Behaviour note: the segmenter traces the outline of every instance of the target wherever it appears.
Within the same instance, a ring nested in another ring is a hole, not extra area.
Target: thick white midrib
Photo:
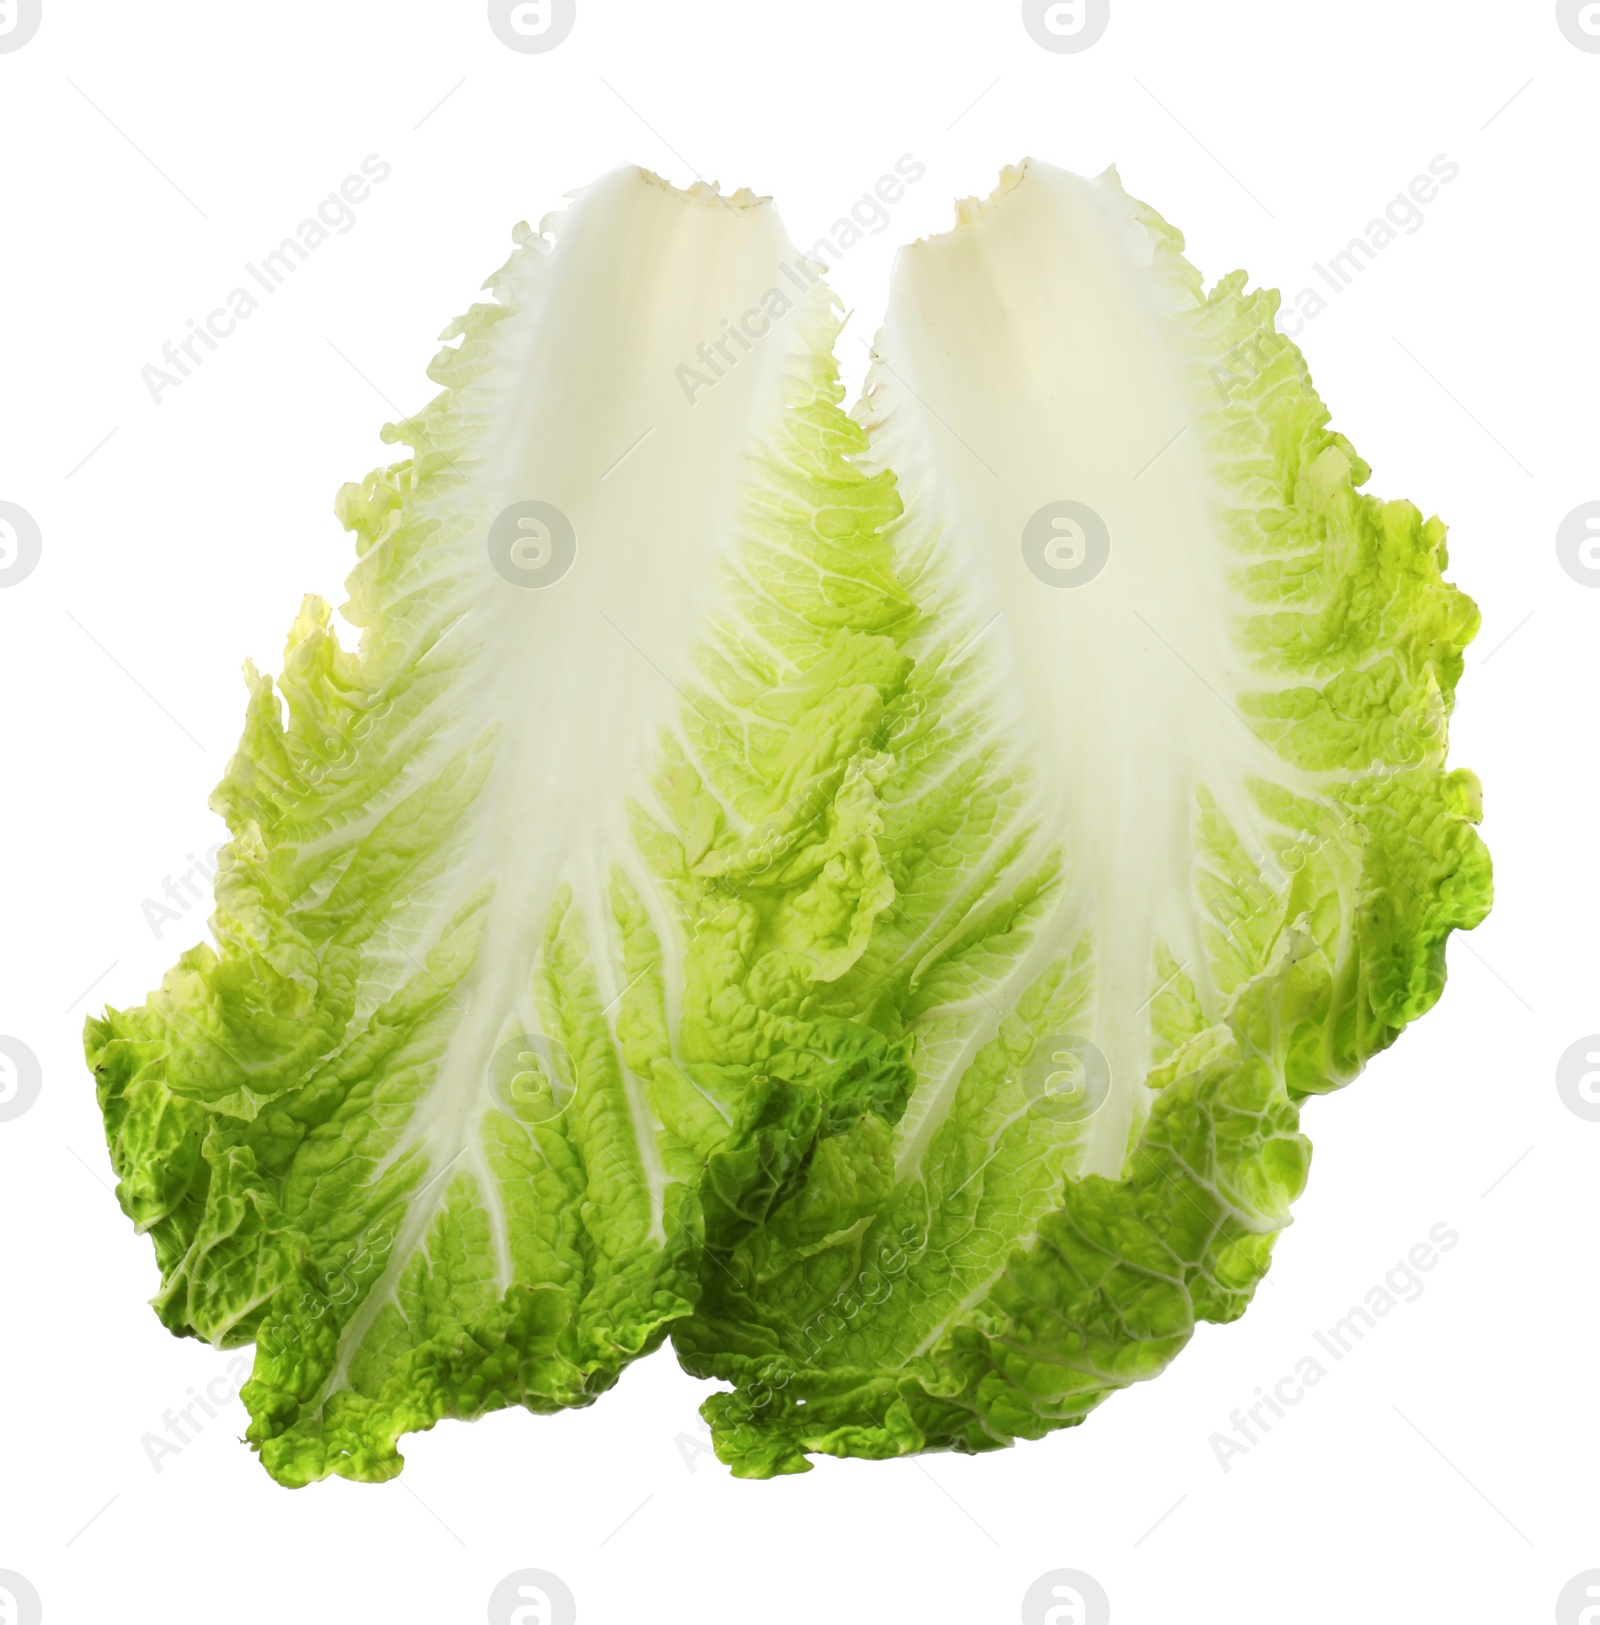
[[[1094,933],[1096,973],[1087,1035],[1108,1058],[1113,1088],[1087,1142],[1084,1171],[1118,1174],[1151,1056],[1150,1005],[1157,943],[1169,949],[1206,993],[1193,838],[1197,791],[1206,786],[1253,854],[1268,826],[1245,787],[1247,776],[1307,787],[1237,714],[1248,663],[1235,649],[1236,624],[1250,609],[1231,590],[1238,563],[1218,529],[1224,497],[1201,429],[1210,403],[1188,396],[1194,374],[1190,334],[1180,331],[1182,301],[1119,190],[1033,169],[969,225],[904,252],[877,352],[886,364],[872,381],[873,462],[899,473],[909,541],[944,557],[939,580],[970,585],[965,620],[977,625],[1002,612],[989,637],[1009,666],[1023,716],[1022,754],[1040,766],[1034,802],[1044,838],[1059,843],[1066,861],[1062,899],[998,1001],[1011,1000],[1086,928]],[[1022,526],[1039,505],[1062,497],[1090,503],[1113,529],[1111,561],[1084,586],[1062,589],[1037,581],[1022,557]],[[995,473],[945,454],[944,428],[929,421],[922,402],[932,402],[962,436],[983,431]],[[1149,425],[1196,424],[1147,469]],[[921,1127],[923,1143],[947,1114],[960,1078],[953,1074]]]
[[[475,961],[457,991],[466,1009],[439,1068],[439,1077],[413,1117],[413,1138],[453,1153],[475,1130],[491,1102],[484,1082],[494,1047],[509,1017],[528,1009],[532,976],[551,906],[563,884],[570,886],[603,1005],[615,996],[609,943],[613,930],[603,896],[606,855],[628,845],[621,814],[628,798],[644,791],[639,733],[622,735],[628,711],[645,717],[660,705],[626,703],[636,665],[610,666],[608,675],[594,672],[584,694],[600,702],[596,716],[579,704],[541,706],[530,720],[524,696],[539,693],[547,677],[573,670],[581,658],[578,616],[544,620],[542,645],[528,637],[521,659],[483,672],[475,734],[494,722],[500,726],[498,756],[481,795],[477,817],[481,833],[458,891],[469,896],[483,881],[494,884]],[[620,745],[620,752],[604,760],[608,744]]]
[[[469,701],[456,727],[462,737],[479,737],[498,722],[500,750],[472,814],[477,833],[449,891],[458,904],[487,883],[493,883],[474,964],[450,996],[461,1012],[431,1084],[373,1178],[420,1151],[426,1160],[419,1196],[411,1198],[383,1271],[342,1332],[337,1366],[322,1390],[324,1397],[346,1382],[349,1365],[385,1303],[396,1302],[399,1280],[464,1172],[472,1175],[476,1202],[490,1224],[501,1291],[512,1282],[509,1240],[500,1184],[483,1153],[482,1128],[485,1114],[497,1108],[486,1082],[496,1043],[512,1017],[532,1031],[531,982],[549,911],[562,884],[570,886],[587,941],[600,1004],[612,1005],[620,992],[605,878],[611,855],[632,849],[624,827],[629,781],[600,772],[588,777],[577,771],[592,748],[594,730],[575,711],[558,712],[558,725],[536,735],[518,722],[510,699],[519,691],[486,656],[483,671],[468,676]],[[662,1205],[667,1178],[655,1144],[655,1128],[636,1078],[622,1069],[656,1241],[664,1240]],[[542,840],[530,843],[520,838],[530,808],[540,809]],[[552,793],[576,782],[591,787],[591,795],[564,801]],[[636,796],[647,792],[642,776],[631,783]],[[546,655],[561,662],[565,650]]]
[[[379,1278],[341,1331],[337,1363],[318,1395],[317,1404],[346,1383],[350,1364],[385,1304],[398,1301],[398,1282],[413,1258],[425,1247],[429,1230],[464,1172],[472,1176],[477,1204],[487,1216],[496,1253],[498,1282],[503,1291],[511,1279],[509,1245],[499,1183],[487,1166],[481,1147],[481,1120],[492,1104],[485,1081],[495,1042],[510,1016],[524,1008],[537,948],[558,884],[555,875],[534,867],[508,882],[491,844],[479,837],[451,892],[457,897],[469,896],[488,879],[495,881],[473,967],[452,992],[451,1000],[462,1012],[436,1068],[434,1080],[418,1102],[404,1130],[374,1172],[374,1180],[401,1161],[422,1154],[422,1181],[416,1194],[404,1199],[406,1211]],[[480,830],[497,830],[496,805],[505,799],[508,774],[503,759],[495,764],[476,809]],[[480,701],[471,713],[479,727],[491,721],[482,708],[482,696],[493,692],[492,684],[473,685]]]
[[[607,896],[609,858],[632,850],[625,818],[628,801],[650,802],[647,761],[660,729],[677,706],[694,607],[727,551],[736,504],[721,484],[736,464],[725,437],[730,426],[748,450],[755,442],[745,409],[777,379],[801,323],[743,363],[717,396],[691,414],[682,404],[672,370],[736,297],[713,280],[692,290],[701,307],[643,327],[620,376],[642,392],[633,402],[584,386],[569,403],[547,387],[499,400],[507,442],[483,470],[489,509],[537,490],[564,505],[579,535],[579,559],[567,577],[550,589],[519,590],[480,569],[489,656],[500,660],[484,686],[502,730],[499,756],[485,791],[485,827],[501,836],[485,869],[495,882],[481,949],[462,989],[468,1008],[416,1124],[418,1135],[448,1148],[476,1128],[486,1104],[481,1078],[506,1015],[524,1007],[544,921],[561,878],[572,885],[602,1003],[609,1011],[622,991]],[[524,318],[502,326],[506,354],[518,375],[539,378],[534,334],[554,333],[557,355],[581,372],[618,352],[618,317],[608,285],[626,302],[642,299],[631,263],[620,266],[605,227],[591,226],[569,245],[558,239],[550,282]],[[657,185],[614,176],[602,185],[639,212],[647,236],[669,259],[695,256],[697,243],[725,242],[722,206],[665,199]],[[623,1081],[649,1197],[652,1233],[660,1240],[665,1176],[641,1083],[624,1066]],[[731,263],[711,263],[743,292],[772,233],[771,217],[739,217],[742,243]],[[588,465],[638,417],[662,423],[619,473]],[[678,656],[665,671],[638,637],[647,626]],[[540,827],[534,840],[505,839],[531,816]],[[592,346],[576,338],[584,321],[595,323]]]
[[[550,907],[562,882],[571,885],[600,999],[612,1023],[625,980],[608,902],[609,862],[618,858],[637,883],[627,806],[655,804],[648,780],[655,746],[688,681],[690,632],[728,609],[709,588],[731,552],[742,510],[732,485],[781,409],[782,381],[814,312],[797,312],[692,411],[686,408],[673,371],[730,311],[735,315],[780,280],[776,256],[794,258],[769,214],[741,214],[735,243],[722,204],[664,202],[659,183],[612,175],[595,190],[607,194],[583,227],[565,225],[534,300],[495,332],[501,370],[535,385],[489,402],[503,441],[449,505],[489,513],[534,494],[563,508],[579,536],[578,564],[553,588],[521,590],[494,575],[483,552],[467,557],[473,621],[484,628],[478,669],[464,672],[463,732],[475,738],[496,727],[495,759],[474,811],[476,834],[450,894],[463,899],[492,881],[476,960],[454,992],[462,1011],[429,1087],[385,1165],[422,1149],[438,1188],[410,1204],[383,1273],[344,1330],[336,1367],[318,1401],[347,1379],[349,1364],[456,1181],[469,1168],[495,1233],[502,1286],[511,1278],[503,1206],[480,1144],[488,1063],[508,1017],[529,1012],[531,977]],[[624,1066],[623,1079],[656,1242],[662,1242],[665,1177],[644,1087]],[[619,247],[604,209],[631,211],[664,265],[711,271],[666,300]],[[594,460],[603,447],[626,445],[640,417],[660,424],[614,477]],[[658,929],[669,911],[649,885],[639,887]],[[596,391],[594,376],[612,377],[614,389]],[[619,304],[644,325],[627,328]]]
[[[1110,1067],[1113,1091],[1086,1135],[1083,1172],[1119,1173],[1151,1052],[1149,996],[1155,990],[1155,947],[1165,945],[1204,993],[1208,992],[1192,837],[1199,787],[1208,787],[1250,851],[1260,851],[1265,822],[1243,786],[1250,774],[1299,786],[1298,780],[1210,690],[1153,638],[1129,635],[1099,649],[1088,665],[1108,692],[1147,710],[1152,725],[1083,728],[1039,700],[1057,693],[1084,693],[1086,672],[1060,660],[1061,640],[1007,639],[1018,691],[1026,698],[1026,758],[1040,764],[1037,784],[1008,833],[1034,820],[1036,834],[1007,872],[1020,878],[1058,851],[1066,858],[1061,897],[1039,928],[1029,952],[1000,987],[986,990],[991,1004],[1009,1010],[1033,979],[1088,929],[1095,939],[1095,985],[1087,1037],[1101,1049]],[[962,1071],[1000,1023],[993,1014],[977,1023],[959,1066],[952,1067],[902,1157],[902,1167],[915,1163],[952,1106]],[[1007,620],[1026,613],[1025,597]]]

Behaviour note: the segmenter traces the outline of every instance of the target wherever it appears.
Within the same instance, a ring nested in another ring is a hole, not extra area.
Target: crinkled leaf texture
[[[1481,920],[1491,892],[1474,779],[1445,767],[1447,720],[1476,610],[1444,580],[1444,527],[1360,491],[1368,476],[1273,323],[1277,299],[1229,276],[1207,295],[1173,231],[1119,187],[1028,164],[901,260],[859,424],[839,411],[833,303],[764,203],[617,171],[520,244],[431,369],[446,393],[389,435],[413,455],[339,495],[360,553],[345,614],[363,633],[352,656],[308,601],[275,688],[252,672],[248,731],[215,800],[234,834],[219,873],[215,947],[188,952],[146,1006],[91,1022],[87,1036],[124,1208],[156,1244],[165,1324],[224,1346],[255,1339],[250,1438],[280,1482],[393,1476],[402,1433],[514,1403],[540,1412],[587,1403],[668,1334],[689,1371],[733,1383],[706,1404],[720,1455],[746,1477],[803,1470],[811,1456],[989,1449],[1080,1421],[1107,1393],[1158,1373],[1203,1321],[1242,1313],[1307,1173],[1299,1103],[1343,1084],[1440,995],[1447,933]],[[578,539],[571,570],[546,586],[514,586],[490,559],[495,516],[528,498],[560,508]]]
[[[395,1475],[401,1434],[514,1404],[539,1412],[589,1403],[694,1307],[706,1232],[732,1240],[824,1142],[900,1114],[911,1081],[907,1061],[849,985],[895,895],[884,852],[887,707],[906,684],[915,611],[879,534],[899,513],[891,478],[856,467],[865,435],[840,409],[833,301],[762,199],[674,189],[630,168],[597,182],[519,244],[429,369],[445,391],[415,418],[385,430],[411,457],[340,491],[337,511],[359,547],[344,616],[362,631],[357,654],[340,648],[325,603],[305,602],[276,685],[250,670],[246,734],[213,800],[233,834],[218,873],[214,945],[190,949],[144,1006],[90,1021],[86,1036],[124,1209],[155,1243],[165,1326],[225,1346],[255,1341],[248,1438],[279,1482]],[[491,559],[490,525],[509,504],[551,503],[572,523],[577,556],[559,580],[523,586],[560,555],[553,529],[517,538],[508,577]]]
[[[884,796],[945,798],[966,812],[927,830],[943,860],[913,876],[891,843],[888,870],[917,927],[908,976],[889,964],[857,1011],[906,1046],[917,1078],[897,1123],[875,1115],[821,1149],[757,1228],[711,1234],[697,1312],[672,1332],[688,1370],[735,1383],[705,1406],[721,1458],[748,1477],[804,1470],[812,1453],[879,1458],[936,1447],[978,1452],[1077,1423],[1109,1393],[1159,1373],[1203,1322],[1242,1314],[1305,1178],[1310,1149],[1297,1124],[1304,1097],[1341,1087],[1441,994],[1447,933],[1481,921],[1491,897],[1474,777],[1445,767],[1447,723],[1476,607],[1445,581],[1445,528],[1410,505],[1364,494],[1369,469],[1329,423],[1297,348],[1273,329],[1278,298],[1230,274],[1207,294],[1176,233],[1108,174],[1092,182],[1032,162],[1006,172],[994,196],[962,205],[955,230],[902,251],[860,416],[871,441],[865,466],[896,475],[905,513],[890,539],[922,617],[905,647],[915,675],[897,700],[898,765]]]

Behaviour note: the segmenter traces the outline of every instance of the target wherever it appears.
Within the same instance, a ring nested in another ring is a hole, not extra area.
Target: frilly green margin
[[[1464,651],[1480,624],[1475,604],[1446,581],[1445,527],[1404,501],[1384,502],[1360,491],[1371,471],[1329,421],[1297,346],[1275,331],[1276,290],[1247,291],[1240,271],[1206,294],[1176,229],[1129,200],[1156,240],[1157,261],[1195,295],[1193,364],[1218,400],[1207,425],[1238,503],[1227,516],[1237,547],[1264,573],[1262,598],[1310,546],[1336,583],[1294,654],[1299,674],[1332,672],[1257,701],[1257,726],[1291,762],[1367,764],[1322,802],[1282,809],[1303,831],[1310,856],[1289,876],[1275,917],[1282,939],[1272,963],[1235,987],[1226,1022],[1189,1038],[1147,1080],[1157,1095],[1120,1179],[1091,1176],[1066,1183],[1061,1206],[1013,1256],[986,1297],[901,1370],[803,1366],[754,1346],[718,1360],[715,1375],[739,1384],[704,1403],[718,1455],[740,1477],[808,1471],[808,1454],[884,1458],[938,1449],[980,1453],[1076,1424],[1113,1392],[1159,1375],[1203,1322],[1229,1322],[1244,1313],[1308,1174],[1310,1143],[1298,1130],[1301,1100],[1343,1085],[1441,996],[1448,934],[1478,925],[1492,904],[1490,857],[1473,827],[1481,817],[1480,787],[1471,772],[1445,769],[1446,731]],[[928,1235],[925,1223],[884,1215],[861,1244],[881,1280],[892,1279]],[[1353,930],[1331,951],[1318,941],[1319,904],[1333,891],[1353,899]],[[848,1293],[811,1331],[824,1343],[872,1302]],[[1363,651],[1369,658],[1355,678],[1340,669]]]

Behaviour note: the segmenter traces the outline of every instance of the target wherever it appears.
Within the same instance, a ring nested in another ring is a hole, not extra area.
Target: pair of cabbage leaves
[[[1207,293],[1176,232],[1120,188],[1028,162],[942,235],[903,251],[861,405],[842,412],[834,297],[764,201],[617,170],[519,242],[429,369],[444,393],[384,436],[411,454],[338,494],[359,554],[343,615],[362,631],[358,653],[340,647],[321,599],[303,603],[276,686],[250,668],[246,732],[212,803],[232,831],[216,880],[215,945],[189,950],[144,1006],[91,1020],[86,1036],[123,1208],[156,1247],[161,1322],[223,1348],[253,1341],[249,1440],[279,1482],[394,1476],[402,1434],[514,1404],[542,1413],[589,1403],[668,1337],[689,1373],[729,1384],[704,1406],[720,1458],[747,1477],[805,1470],[809,1457],[986,1450],[1076,1423],[1110,1393],[1159,1373],[1202,1322],[1241,1315],[1308,1170],[1299,1105],[1348,1081],[1441,993],[1447,933],[1479,922],[1491,894],[1475,779],[1445,766],[1447,719],[1477,610],[1444,580],[1444,526],[1360,491],[1370,471],[1329,423],[1296,348],[1273,330],[1277,298],[1231,274]]]

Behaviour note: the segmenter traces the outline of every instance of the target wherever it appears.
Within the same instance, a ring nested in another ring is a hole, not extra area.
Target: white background
[[[1600,597],[1561,573],[1552,541],[1561,516],[1600,493],[1595,396],[1599,61],[1562,38],[1550,4],[1113,0],[1109,31],[1083,55],[1049,55],[1023,32],[1016,5],[580,1],[572,36],[550,55],[512,54],[473,3],[45,4],[38,37],[0,60],[0,492],[42,526],[43,562],[0,599],[0,1020],[42,1060],[43,1095],[0,1135],[0,1566],[28,1576],[50,1621],[482,1620],[490,1588],[513,1568],[551,1569],[573,1589],[581,1621],[1016,1620],[1024,1589],[1045,1569],[1081,1568],[1105,1586],[1115,1621],[1544,1620],[1576,1571],[1600,1566],[1594,1196],[1600,1129],[1562,1107],[1552,1074],[1567,1045],[1597,1029],[1594,707]],[[79,1034],[88,1011],[135,1003],[203,929],[201,905],[157,941],[140,907],[222,830],[205,808],[243,717],[242,657],[272,669],[303,591],[338,600],[352,549],[330,514],[335,487],[392,458],[376,428],[427,400],[434,336],[510,251],[509,228],[622,160],[774,195],[795,242],[811,243],[904,152],[928,172],[831,278],[854,315],[840,345],[853,395],[897,244],[950,224],[951,205],[1027,153],[1091,174],[1115,161],[1128,187],[1179,226],[1208,281],[1237,266],[1291,294],[1440,152],[1462,173],[1299,338],[1321,392],[1388,496],[1406,495],[1451,524],[1452,575],[1483,607],[1454,722],[1453,759],[1482,775],[1499,902],[1484,928],[1452,943],[1444,1001],[1344,1094],[1309,1104],[1312,1179],[1254,1307],[1239,1325],[1204,1328],[1162,1381],[1115,1398],[1082,1427],[990,1457],[837,1463],[776,1483],[737,1482],[699,1445],[698,1385],[663,1350],[589,1411],[543,1420],[515,1411],[411,1439],[399,1482],[280,1490],[242,1444],[238,1402],[156,1473],[140,1440],[231,1357],[165,1335],[143,1302],[157,1282],[150,1252],[118,1211]],[[157,407],[139,374],[372,152],[394,169],[339,235]],[[1462,1238],[1426,1283],[1226,1474],[1208,1441],[1440,1220]]]

